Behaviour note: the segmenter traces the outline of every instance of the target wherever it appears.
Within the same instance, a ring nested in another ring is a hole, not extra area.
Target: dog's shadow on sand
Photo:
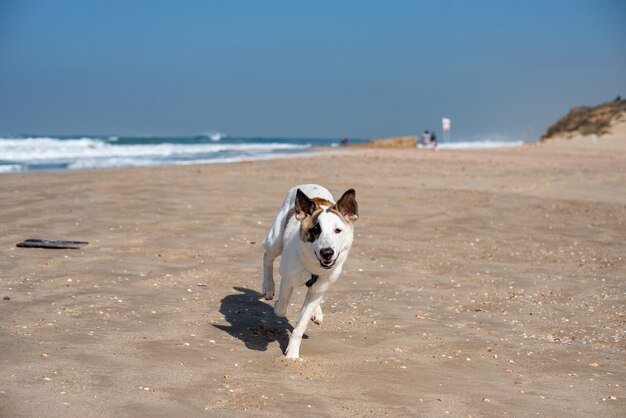
[[[293,329],[286,319],[275,315],[273,306],[261,300],[261,294],[253,290],[240,287],[233,287],[238,292],[227,296],[222,299],[219,312],[223,314],[225,319],[231,325],[212,325],[215,327],[239,339],[250,349],[260,351],[265,351],[270,343],[278,341],[282,352],[286,350],[289,340],[289,334]]]

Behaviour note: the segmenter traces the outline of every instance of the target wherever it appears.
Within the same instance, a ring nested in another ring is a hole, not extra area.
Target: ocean
[[[30,172],[39,171],[59,171],[83,169],[219,163],[276,158],[314,152],[314,148],[323,146],[336,147],[340,146],[341,139],[314,139],[233,137],[218,133],[208,135],[175,137],[143,136],[6,136],[0,136],[0,173]],[[440,148],[455,148],[496,147],[518,145],[522,142],[509,142],[473,141],[440,144]],[[367,142],[366,140],[350,139],[351,143]]]

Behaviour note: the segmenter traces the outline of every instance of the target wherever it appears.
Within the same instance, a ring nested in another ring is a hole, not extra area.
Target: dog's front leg
[[[302,338],[311,317],[322,300],[323,294],[316,292],[313,288],[309,288],[302,309],[299,320],[290,337],[289,343],[285,353],[288,359],[300,359],[299,351]]]
[[[279,299],[276,302],[274,311],[276,315],[282,317],[286,316],[288,306],[293,293],[293,287],[289,283],[289,279],[290,278],[286,277],[281,280]]]
[[[263,297],[267,300],[272,300],[274,296],[275,288],[275,282],[273,276],[273,265],[274,261],[277,256],[274,250],[270,249],[265,252],[263,260],[263,267],[264,277],[262,287],[262,293]]]

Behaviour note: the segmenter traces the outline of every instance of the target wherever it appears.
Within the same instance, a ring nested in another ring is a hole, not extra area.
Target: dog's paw
[[[265,300],[272,300],[274,296],[275,292],[275,286],[273,281],[265,280],[264,280],[262,288],[262,295]]]
[[[318,314],[314,314],[310,318],[313,323],[317,325],[321,325],[323,321],[323,314],[317,315]]]
[[[288,348],[285,353],[285,355],[286,359],[296,361],[303,361],[303,360],[299,355],[299,350],[291,350],[290,352],[289,348]]]
[[[321,325],[323,321],[324,317],[322,310],[320,306],[318,306],[315,311],[313,315],[310,317],[311,321],[317,325]]]
[[[299,354],[301,339],[297,338],[296,338],[292,335],[286,350],[285,351],[285,355],[287,359],[292,360],[302,360]]]

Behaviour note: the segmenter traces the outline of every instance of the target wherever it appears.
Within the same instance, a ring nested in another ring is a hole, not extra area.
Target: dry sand
[[[626,135],[593,142],[590,138],[513,149],[474,151],[377,150],[360,149],[333,155],[220,165],[0,175],[0,416],[269,416],[624,416],[626,405],[626,267]],[[271,305],[260,299],[262,240],[288,187],[305,182],[321,182],[336,194],[355,186],[360,207],[354,246],[342,277],[326,296],[323,326],[310,325],[301,350],[302,362],[288,362],[281,354],[304,297],[300,289],[285,322],[274,316]],[[88,240],[90,244],[81,250],[16,249],[15,243],[27,238]]]

